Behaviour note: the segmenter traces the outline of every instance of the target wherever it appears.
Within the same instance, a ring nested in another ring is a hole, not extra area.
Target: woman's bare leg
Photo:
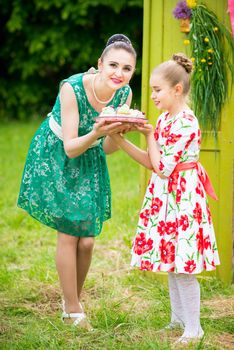
[[[65,309],[67,313],[80,312],[81,310],[77,294],[77,272],[76,268],[77,254],[77,248],[79,237],[70,236],[70,235],[58,232],[57,246],[56,261],[56,265],[64,297],[65,305]]]
[[[92,237],[81,237],[78,242],[77,249],[76,269],[77,275],[77,295],[79,300],[81,298],[80,297],[84,282],[88,272],[91,263],[92,255],[94,244],[94,238]]]

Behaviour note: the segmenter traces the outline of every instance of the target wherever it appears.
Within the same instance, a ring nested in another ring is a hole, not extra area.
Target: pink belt
[[[202,163],[196,162],[192,162],[188,163],[181,163],[177,164],[174,170],[171,175],[172,176],[180,171],[186,170],[195,169],[197,170],[198,176],[206,192],[209,196],[215,200],[218,200],[218,198],[215,192],[211,182],[207,173],[201,164]]]

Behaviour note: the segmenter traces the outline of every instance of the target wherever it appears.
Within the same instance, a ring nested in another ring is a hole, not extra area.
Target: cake
[[[115,110],[112,106],[108,106],[103,108],[101,114],[100,112],[100,117],[121,117],[140,118],[145,118],[145,114],[140,111],[136,109],[130,109],[128,105],[126,104],[124,104],[120,106]]]

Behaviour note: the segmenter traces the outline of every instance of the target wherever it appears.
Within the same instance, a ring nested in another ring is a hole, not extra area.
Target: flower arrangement
[[[175,18],[180,20],[180,26],[181,32],[183,32],[188,33],[190,29],[190,19],[192,15],[192,11],[187,5],[186,1],[179,1],[173,11],[173,14]]]
[[[219,21],[215,13],[210,10],[203,4],[198,4],[193,0],[183,1],[191,12],[190,21],[190,30],[186,39],[184,39],[184,45],[190,49],[191,53],[191,57],[194,67],[191,84],[191,100],[195,114],[199,117],[199,121],[203,129],[214,131],[216,138],[220,125],[220,118],[221,110],[228,97],[229,89],[234,80],[234,41],[231,32],[227,29],[223,23]],[[228,73],[231,77],[231,83],[228,85]]]
[[[173,14],[176,19],[190,19],[192,15],[192,11],[191,10],[187,5],[186,1],[179,1],[173,11]]]
[[[197,5],[197,1],[195,0],[186,0],[187,6],[191,9],[195,8]]]
[[[205,128],[214,131],[216,136],[220,125],[220,116],[221,110],[228,97],[228,81],[227,77],[229,71],[232,85],[234,78],[234,43],[231,32],[218,20],[217,16],[204,5],[201,4],[192,9],[192,17],[189,38],[191,47],[191,53],[194,60],[194,71],[192,77],[192,102],[195,113],[199,116],[201,125]]]

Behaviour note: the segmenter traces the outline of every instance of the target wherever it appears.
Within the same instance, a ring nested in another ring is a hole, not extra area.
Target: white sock
[[[183,308],[183,312],[185,327],[182,337],[186,337],[197,338],[201,337],[204,333],[201,327],[200,322],[200,286],[195,276],[194,275],[179,274],[175,275],[175,276],[179,292],[180,298]]]
[[[168,281],[170,298],[171,308],[171,323],[177,323],[181,325],[183,328],[184,324],[183,307],[181,301],[178,287],[176,277],[174,273],[168,273]]]

